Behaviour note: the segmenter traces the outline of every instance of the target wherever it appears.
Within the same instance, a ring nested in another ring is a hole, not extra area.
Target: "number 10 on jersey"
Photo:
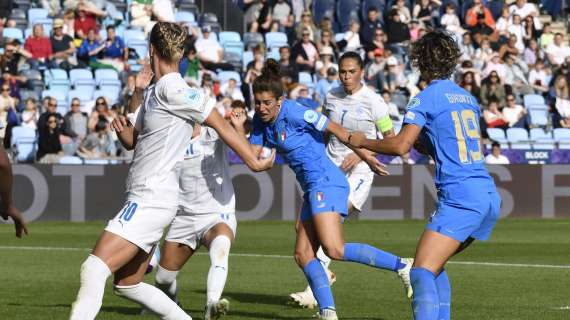
[[[130,221],[132,217],[133,217],[138,206],[137,203],[129,201],[128,201],[124,207],[119,217],[119,220]]]
[[[451,112],[452,119],[454,124],[459,153],[459,160],[463,163],[480,162],[482,159],[482,155],[480,141],[480,135],[476,115],[472,110],[464,110],[459,113],[459,111],[455,111]],[[468,139],[465,138],[464,131]]]

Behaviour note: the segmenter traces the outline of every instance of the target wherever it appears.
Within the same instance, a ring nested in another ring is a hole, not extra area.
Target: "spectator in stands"
[[[497,142],[493,142],[492,145],[492,149],[490,154],[488,154],[485,158],[485,163],[488,164],[510,164],[510,163],[509,159],[505,156],[501,154],[501,147],[499,143]]]
[[[57,112],[57,101],[56,99],[52,97],[48,97],[47,102],[46,111],[40,115],[40,116],[37,123],[38,127],[38,131],[42,131],[42,130],[46,129],[48,119],[51,115],[55,116],[58,121],[58,127],[60,127],[64,125],[64,123],[63,116]],[[45,102],[46,98],[44,98]]]
[[[283,78],[289,78],[285,80],[285,85],[289,84],[293,82],[298,82],[298,72],[297,65],[292,62],[291,55],[291,51],[289,47],[285,46],[279,48],[280,58],[279,62],[280,68],[280,73]]]
[[[311,72],[312,73],[314,72],[315,64],[319,57],[317,48],[314,42],[310,40],[311,35],[311,31],[309,29],[305,29],[302,33],[302,39],[295,44],[292,49],[292,56],[295,62],[297,63],[299,71]]]
[[[346,41],[345,51],[355,51],[355,52],[359,51],[362,46],[359,33],[360,28],[360,24],[356,21],[351,21],[350,26],[348,31],[344,33],[344,41]]]
[[[468,72],[463,73],[461,83],[460,81],[460,86],[469,92],[475,97],[479,100],[480,94],[480,89],[475,80],[475,76],[473,72],[472,71],[468,71]]]
[[[508,30],[512,38],[512,36],[516,36],[516,43],[515,45],[519,52],[519,54],[523,52],[525,46],[524,42],[525,30],[520,16],[516,14],[512,15],[512,23],[509,25]]]
[[[373,60],[376,53],[376,49],[380,49],[383,52],[385,48],[386,36],[382,29],[376,29],[374,33],[374,39],[371,44],[367,47],[365,49],[367,53],[367,61]]]
[[[550,23],[545,23],[542,32],[540,36],[540,46],[542,49],[546,49],[551,43],[553,43],[555,35],[552,31],[552,29]]]
[[[374,39],[374,32],[378,29],[382,29],[382,25],[379,16],[378,8],[372,6],[368,8],[367,19],[363,23],[362,27],[360,30],[360,41],[362,45],[367,47],[371,45]]]
[[[112,113],[110,111],[107,102],[105,98],[101,96],[96,99],[95,103],[95,107],[89,118],[88,127],[89,131],[95,131],[95,128],[100,119],[103,119],[107,121],[107,123],[111,123],[113,119]]]
[[[566,58],[570,56],[570,47],[569,47],[563,43],[563,35],[560,33],[556,33],[553,42],[546,47],[546,52],[549,63],[554,66],[559,66],[563,64]]]
[[[523,52],[518,50],[519,49],[517,45],[518,39],[517,41],[517,36],[513,34],[510,34],[507,42],[501,46],[499,50],[499,54],[500,58],[504,60],[506,55],[512,55],[517,56]]]
[[[406,85],[406,78],[405,78],[402,66],[400,66],[396,57],[395,56],[391,56],[386,59],[386,63],[387,69],[385,72],[385,82],[384,89],[392,93],[396,92],[405,87]]]
[[[32,57],[28,61],[33,69],[38,69],[40,66],[46,68],[52,55],[52,50],[51,43],[49,38],[45,36],[43,26],[42,24],[35,24],[33,27],[33,33],[25,42],[24,47],[27,51],[31,53]]]
[[[528,113],[527,109],[521,105],[517,104],[514,94],[508,94],[506,100],[506,107],[504,107],[502,111],[505,119],[508,123],[510,128],[523,128],[528,129],[530,124]]]
[[[87,36],[82,42],[77,54],[79,59],[84,63],[94,68],[100,67],[97,57],[102,52],[105,47],[105,44],[101,44],[96,37],[95,30],[92,29],[88,31]]]
[[[58,163],[59,159],[64,155],[62,147],[60,141],[60,130],[58,117],[54,114],[50,114],[50,115],[46,117],[46,122],[45,126],[39,129],[38,148],[37,155],[37,160],[41,163],[50,164],[54,163]]]
[[[484,80],[482,85],[480,94],[481,102],[483,106],[489,106],[490,101],[494,100],[498,101],[501,107],[505,105],[504,103],[506,96],[505,88],[502,84],[497,71],[491,71],[488,77]]]
[[[437,15],[437,10],[441,3],[439,0],[418,0],[416,4],[413,9],[412,15],[413,19],[420,21],[425,27],[430,27],[434,25],[434,21],[433,19],[434,15]]]
[[[87,6],[83,5],[78,6],[78,15],[74,21],[75,38],[86,39],[90,31],[97,33],[98,31],[97,26],[96,17],[95,13],[87,10]]]
[[[501,59],[497,53],[494,53],[491,58],[491,60],[487,63],[485,68],[483,71],[483,76],[488,75],[493,71],[494,71],[498,74],[499,78],[503,79],[506,75],[506,68],[504,64],[502,63]]]
[[[10,87],[10,96],[16,100],[16,104],[17,106],[20,102],[21,98],[20,92],[20,88],[24,85],[23,84],[21,80],[26,80],[25,77],[21,76],[15,76],[10,73],[8,69],[7,69],[2,73],[2,77],[0,79],[0,86],[6,84]]]
[[[315,38],[318,33],[318,29],[313,21],[312,13],[309,11],[304,11],[302,14],[300,23],[298,23],[295,29],[297,39],[302,41],[305,33],[308,31],[309,35],[309,40],[312,41],[319,40]]]
[[[499,109],[499,101],[493,98],[489,100],[488,107],[483,110],[483,117],[485,124],[485,128],[497,128],[508,129],[508,121],[503,114]]]
[[[22,58],[31,59],[32,57],[31,53],[25,49],[19,44],[18,40],[14,40],[14,41],[6,43],[4,47],[4,53],[0,58],[0,67],[3,72],[7,72],[13,75],[18,75],[18,64]]]
[[[215,72],[217,68],[218,69],[233,69],[233,66],[226,64],[222,63],[224,53],[223,49],[219,43],[216,38],[211,36],[211,27],[207,25],[202,28],[202,38],[200,38],[195,42],[195,46],[198,58],[203,66],[207,69]]]
[[[526,47],[523,53],[524,58],[524,62],[528,65],[529,69],[533,67],[537,60],[544,60],[546,56],[545,55],[544,51],[540,48],[536,39],[531,39],[528,44],[528,47]]]
[[[395,52],[400,52],[402,47],[407,47],[408,43],[410,39],[410,34],[408,26],[404,23],[400,21],[400,15],[397,10],[391,10],[389,18],[386,23],[386,27],[385,31],[387,35],[387,41]]]
[[[107,34],[107,38],[104,45],[103,54],[103,59],[100,63],[112,65],[118,72],[122,72],[125,67],[125,63],[128,59],[128,48],[126,48],[124,42],[122,38],[116,35],[115,27],[111,25],[106,27]]]
[[[320,50],[319,59],[315,65],[316,72],[318,79],[321,79],[327,77],[327,73],[330,68],[336,69],[338,72],[338,65],[333,60],[334,56],[333,50],[329,47],[325,47]]]
[[[568,83],[567,77],[561,74],[555,77],[554,84],[550,89],[549,92],[549,96],[551,100],[556,100],[557,103],[559,99],[560,100],[570,100],[570,89]]]
[[[73,38],[63,33],[64,21],[61,19],[55,19],[53,26],[53,34],[50,40],[53,52],[52,61],[52,66],[61,68],[66,70],[70,70],[72,68],[77,65],[77,60],[75,56],[76,48],[73,42]]]
[[[523,24],[524,32],[523,39],[525,46],[528,46],[530,41],[533,40],[537,40],[538,38],[538,31],[535,26],[534,24],[533,17],[529,15],[524,20]]]
[[[259,0],[261,5],[257,14],[257,20],[252,23],[250,27],[249,32],[258,32],[262,34],[269,32],[272,22],[272,10],[271,5],[268,0]]]
[[[509,35],[510,35],[508,29],[509,26],[511,21],[511,16],[509,8],[506,6],[504,6],[501,12],[501,16],[498,19],[496,23],[496,27],[495,28],[502,40],[503,39],[508,39]]]
[[[277,0],[273,7],[272,12],[272,17],[273,21],[277,21],[280,27],[280,31],[289,34],[288,30],[292,28],[295,22],[291,6],[284,0]]]
[[[114,157],[116,154],[116,147],[111,134],[108,121],[104,118],[99,118],[95,125],[93,132],[88,135],[83,141],[79,147],[78,152],[79,155],[84,158],[103,158]]]
[[[476,50],[474,46],[473,41],[472,34],[469,32],[465,32],[462,37],[462,39],[461,43],[458,43],[460,50],[462,54],[459,60],[461,61],[470,60],[472,61],[475,57]]]
[[[265,61],[265,48],[263,44],[259,44],[253,48],[253,61],[249,62],[246,67],[246,71],[253,67],[255,66],[258,70],[261,70]]]
[[[171,22],[175,22],[175,15],[172,0],[152,0],[152,12],[154,20],[158,21]],[[147,25],[145,31],[147,34],[151,29],[149,25]]]
[[[442,16],[440,24],[448,31],[453,33],[462,34],[466,31],[462,28],[460,20],[456,12],[456,8],[455,4],[450,2],[445,7],[445,14]]]
[[[68,36],[72,38],[75,38],[75,14],[74,10],[68,9],[67,9],[64,14],[63,18],[64,24],[63,29],[63,33]]]
[[[494,29],[494,28],[488,25],[484,14],[479,14],[477,17],[477,21],[475,25],[469,28],[470,31],[476,43],[479,44],[484,40],[489,40],[495,42],[499,40],[499,35]]]
[[[548,84],[551,76],[545,71],[544,66],[544,61],[541,59],[537,59],[535,63],[529,73],[529,83],[533,88],[537,92],[541,94],[546,94],[549,90]]]
[[[411,12],[410,11],[406,4],[406,0],[397,0],[395,4],[393,5],[391,9],[395,9],[399,13],[401,22],[406,24],[411,22],[412,18]]]
[[[539,19],[539,12],[537,7],[532,3],[528,3],[527,0],[517,0],[515,4],[511,5],[509,9],[510,9],[511,15],[519,15],[524,20],[527,16],[532,16],[533,18],[536,29],[543,29]]]
[[[368,84],[374,86],[377,91],[383,90],[385,81],[384,71],[387,69],[385,58],[384,60],[384,49],[376,48],[373,53],[373,58],[371,62],[366,66],[365,71],[365,78]]]
[[[466,12],[465,21],[468,27],[474,27],[478,22],[479,16],[481,13],[484,17],[485,24],[491,28],[495,29],[496,25],[491,12],[483,3],[482,0],[474,0],[472,5],[470,9]]]
[[[326,72],[326,77],[324,77],[318,81],[316,87],[315,86],[314,100],[322,104],[325,100],[326,95],[331,89],[339,85],[338,76],[338,69],[333,67],[329,67]]]
[[[130,25],[134,27],[140,27],[147,31],[148,27],[147,26],[153,25],[151,20],[152,14],[152,0],[135,0],[131,2],[130,11],[131,19]]]
[[[474,65],[477,69],[482,70],[485,65],[490,61],[492,57],[494,52],[488,39],[484,39],[481,43],[479,48],[476,49],[473,61]]]
[[[245,101],[245,99],[242,93],[238,87],[237,84],[237,80],[231,77],[227,83],[222,84],[220,88],[220,91],[223,97],[227,97],[233,100]]]
[[[202,66],[196,52],[196,50],[192,44],[187,50],[187,54],[182,60],[180,64],[180,72],[185,80],[190,83],[194,83],[197,87],[201,80],[201,72]],[[133,83],[133,90],[134,88],[134,81]],[[134,80],[134,74],[133,76],[133,82]]]
[[[37,130],[37,122],[39,118],[39,113],[37,109],[37,104],[35,99],[30,97],[31,98],[26,99],[25,104],[25,108],[23,112],[22,113],[22,121],[21,126],[24,127],[31,128],[35,130]]]
[[[504,79],[504,84],[511,86],[512,92],[517,96],[533,93],[532,87],[529,85],[527,75],[529,70],[526,64],[521,59],[516,56],[512,55],[506,55],[505,59],[506,75]]]
[[[0,139],[4,139],[5,133],[9,123],[9,113],[15,113],[15,109],[17,104],[17,100],[10,96],[10,88],[8,84],[3,84],[0,88],[1,88],[0,101],[0,123],[1,127],[0,132]]]
[[[327,47],[332,49],[333,53],[333,61],[337,61],[339,56],[339,50],[337,45],[333,38],[333,32],[328,30],[322,30],[321,33],[320,39],[317,43],[317,48],[320,52],[323,48]]]
[[[396,122],[401,122],[402,120],[402,116],[400,113],[396,104],[392,102],[391,98],[391,94],[389,91],[385,90],[383,91],[382,92],[382,96],[388,108],[389,115],[392,120]]]
[[[81,106],[79,98],[73,98],[71,102],[70,111],[66,114],[64,118],[65,128],[65,135],[71,138],[73,142],[74,148],[73,152],[69,153],[73,154],[77,148],[81,143],[87,135],[88,131],[88,115],[80,110]]]
[[[317,44],[323,42],[322,38],[323,32],[327,32],[330,34],[330,38],[331,42],[337,44],[334,40],[334,35],[335,33],[333,27],[333,23],[330,17],[328,16],[324,16],[326,17],[322,17],[320,24],[319,23],[318,33],[316,37],[317,41],[316,40]]]

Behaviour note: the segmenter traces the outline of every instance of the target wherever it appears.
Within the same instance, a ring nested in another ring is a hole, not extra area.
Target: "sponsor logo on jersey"
[[[318,119],[319,117],[317,112],[313,110],[306,110],[304,114],[304,120],[309,123],[315,123]]]
[[[200,94],[199,91],[191,88],[186,90],[186,95],[188,102],[193,103],[194,103],[198,102],[200,98]]]
[[[410,120],[415,120],[415,113],[414,113],[410,111],[408,111],[405,116],[405,118],[409,119]]]
[[[412,109],[420,105],[421,102],[419,98],[413,97],[409,102],[407,106],[408,109]]]

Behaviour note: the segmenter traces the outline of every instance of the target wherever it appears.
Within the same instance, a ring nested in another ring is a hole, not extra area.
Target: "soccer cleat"
[[[320,312],[317,314],[318,319],[329,320],[338,320],[337,313],[336,315],[336,310],[330,309],[325,309]]]
[[[209,303],[206,307],[206,311],[205,313],[204,320],[215,320],[220,318],[228,312],[230,303],[227,299],[222,298],[218,301],[213,303]]]
[[[291,302],[304,308],[313,309],[318,305],[316,300],[310,287],[307,286],[306,290],[301,292],[293,293],[289,295]],[[329,284],[332,286],[333,283],[336,282],[336,276],[334,272],[327,268],[326,271],[329,280]]]
[[[410,299],[412,298],[413,294],[413,289],[411,283],[410,276],[410,272],[414,262],[414,258],[403,258],[402,257],[401,262],[407,265],[403,268],[397,271],[399,277],[404,285],[405,290],[406,292],[406,296]]]

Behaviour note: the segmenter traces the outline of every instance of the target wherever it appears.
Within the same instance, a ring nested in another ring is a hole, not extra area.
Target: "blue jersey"
[[[404,124],[411,124],[422,128],[420,139],[426,147],[430,156],[434,159],[436,166],[435,184],[439,192],[440,198],[452,198],[458,200],[464,197],[476,196],[482,192],[492,192],[496,190],[493,180],[485,169],[483,153],[480,142],[480,131],[479,127],[480,109],[476,99],[468,92],[449,80],[435,80],[419,94],[410,100],[404,120]]]
[[[275,121],[271,123],[263,123],[256,114],[253,120],[253,127],[250,139],[250,143],[276,149],[289,165],[296,175],[297,180],[300,184],[304,192],[308,192],[316,188],[335,185],[343,187],[347,186],[346,178],[340,170],[326,155],[323,133],[329,123],[328,118],[313,110],[307,108],[292,100],[284,100],[279,113]]]

